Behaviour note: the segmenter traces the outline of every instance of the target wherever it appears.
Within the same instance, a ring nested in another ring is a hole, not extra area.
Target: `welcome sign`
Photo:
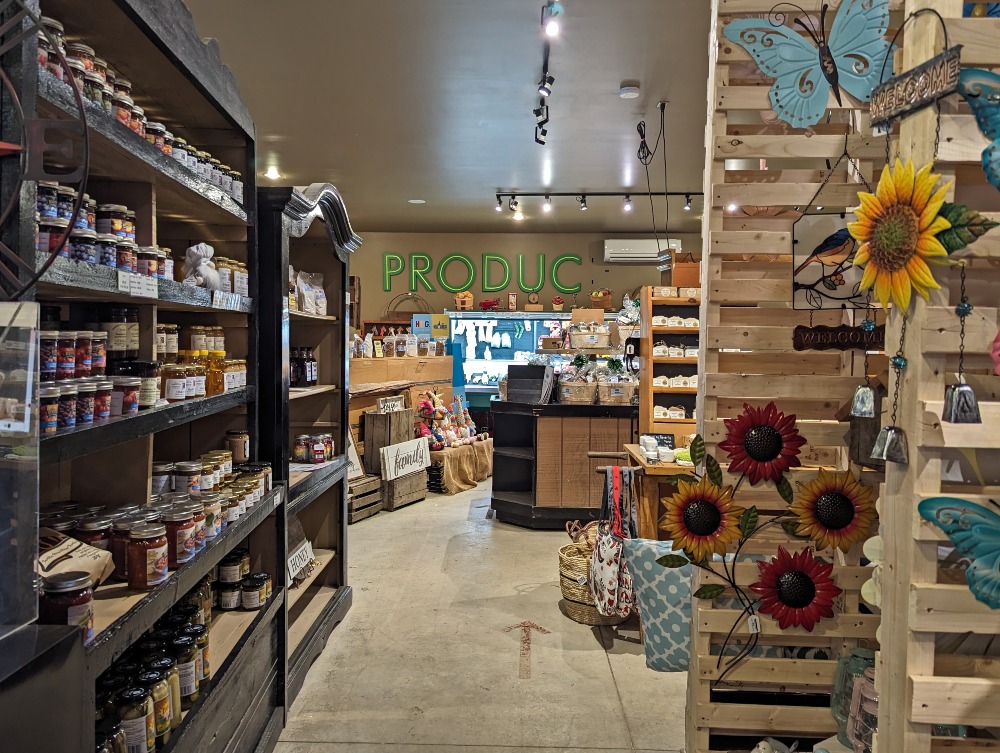
[[[384,447],[380,449],[383,480],[393,480],[424,469],[430,465],[429,448],[427,437],[420,438]]]
[[[382,264],[383,292],[393,292],[393,284],[412,292],[423,291],[436,292],[435,284],[445,291],[452,294],[466,291],[478,285],[483,294],[504,291],[514,280],[513,262],[498,254],[483,253],[478,262],[463,254],[449,254],[436,262],[427,254],[414,253],[405,257],[400,254],[388,253],[383,255]],[[541,253],[530,260],[528,255],[518,254],[516,264],[516,282],[518,289],[526,293],[537,293],[549,282],[560,294],[577,294],[583,286],[578,282],[572,283],[563,279],[571,269],[562,269],[566,265],[583,265],[582,256],[575,254],[561,254],[554,257],[547,266],[545,253]]]

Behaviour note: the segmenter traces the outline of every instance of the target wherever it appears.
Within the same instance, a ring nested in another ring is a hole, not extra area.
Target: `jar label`
[[[243,296],[249,296],[249,278],[247,274],[240,272],[233,272],[233,292]]]
[[[65,346],[59,345],[58,352],[57,373],[64,378],[73,378],[75,372],[76,356],[75,341],[73,345]]]
[[[196,548],[201,549],[204,545],[206,534],[206,524],[207,516],[206,519],[200,521],[196,520],[195,523],[193,538]]]
[[[201,656],[202,672],[201,678],[205,681],[211,680],[210,649],[207,643],[200,651]]]
[[[48,373],[53,374],[57,372],[58,364],[58,347],[55,341],[49,340],[42,340],[40,351],[40,369],[43,374]]]
[[[39,428],[41,433],[54,433],[58,427],[58,403],[54,401],[49,404],[41,404],[39,412]]]
[[[185,398],[192,398],[196,396],[196,387],[195,376],[186,376],[186,387]]]
[[[108,332],[108,342],[107,349],[113,352],[120,352],[128,349],[128,337],[127,324],[118,322],[107,323],[101,323],[102,329]]]
[[[196,661],[186,662],[187,663],[178,664],[177,668],[181,691],[182,696],[189,696],[198,691],[198,677],[196,673]]]
[[[152,713],[133,719],[128,719],[121,722],[124,733],[127,753],[146,753],[155,748],[155,726]]]
[[[167,399],[172,401],[177,400],[177,401],[186,399],[187,395],[187,381],[186,377],[171,378],[167,377],[165,384],[165,395]]]
[[[139,393],[139,405],[142,407],[152,407],[160,397],[160,377],[142,377]]]
[[[165,581],[168,576],[168,560],[167,545],[156,547],[152,547],[146,550],[146,582],[148,586],[157,585]]]
[[[115,390],[111,393],[110,400],[110,409],[109,416],[121,416],[123,413],[123,404],[124,392],[120,390]]]
[[[207,336],[204,334],[192,334],[191,339],[191,350],[207,350]]]
[[[241,576],[241,571],[239,563],[234,564],[220,565],[219,568],[219,579],[221,583],[235,583],[239,581]]]
[[[203,656],[201,650],[196,651],[195,666],[195,676],[197,680],[200,684],[204,676],[203,669]]]
[[[157,357],[161,356],[167,352],[166,343],[166,332],[157,332],[156,337],[156,353]]]
[[[105,390],[100,390],[95,394],[94,409],[94,416],[95,420],[109,419],[111,412],[112,392]]]
[[[206,394],[206,377],[203,375],[195,375],[195,397],[204,397]]]
[[[231,610],[239,608],[241,601],[240,590],[233,590],[231,591],[221,591],[219,595],[219,608],[225,610]]]
[[[140,328],[138,322],[126,322],[127,344],[127,350],[134,351],[138,351],[140,348]]]
[[[89,546],[93,547],[93,548],[105,551],[109,551],[109,539],[97,539],[99,540],[91,541],[87,542]]]
[[[219,535],[218,522],[218,512],[211,512],[206,509],[204,535],[206,539],[211,539],[216,537]]]
[[[220,279],[222,292],[232,293],[231,270],[224,267],[217,269]]]
[[[162,736],[170,729],[172,718],[169,690],[165,697],[159,700],[154,700],[154,707],[155,731],[157,736]]]
[[[257,609],[261,606],[259,589],[255,588],[246,588],[242,590],[241,602],[243,609]]]
[[[67,625],[79,627],[82,631],[85,644],[90,643],[94,636],[94,617],[93,600],[91,599],[84,604],[68,607],[67,612]],[[90,544],[93,546],[106,549],[106,542],[99,542],[96,544]],[[105,543],[105,547],[98,547],[99,543]]]
[[[165,336],[165,353],[177,355],[179,348],[179,335],[175,332],[168,332]]]
[[[172,476],[168,474],[166,475],[153,475],[151,487],[152,494],[162,494],[172,492],[172,483],[171,485]]]
[[[236,388],[236,377],[235,372],[226,371],[224,374],[224,391],[228,391],[227,392]]]
[[[180,527],[175,533],[176,559],[178,563],[187,562],[194,558],[196,546],[194,525],[189,525]]]

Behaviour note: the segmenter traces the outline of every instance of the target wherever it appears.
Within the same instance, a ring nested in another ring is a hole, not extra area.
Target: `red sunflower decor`
[[[775,619],[782,630],[792,627],[801,627],[810,632],[821,619],[834,617],[833,600],[843,592],[830,577],[833,566],[815,558],[810,550],[804,550],[792,555],[779,545],[777,556],[768,561],[757,562],[761,578],[749,588],[761,596],[758,611]]]
[[[734,473],[745,473],[753,486],[764,480],[777,482],[782,478],[784,472],[799,465],[797,457],[805,440],[797,431],[795,414],[786,415],[777,409],[774,403],[770,402],[763,408],[755,408],[745,403],[743,412],[739,417],[724,420],[727,431],[726,439],[717,446],[728,453],[730,460],[729,472]]]

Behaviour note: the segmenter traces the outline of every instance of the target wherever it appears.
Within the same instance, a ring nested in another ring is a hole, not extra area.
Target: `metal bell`
[[[875,393],[873,388],[867,384],[859,386],[856,390],[852,403],[850,415],[854,417],[871,418],[875,418]]]
[[[871,454],[871,458],[908,466],[908,445],[905,433],[901,428],[894,426],[882,427],[877,438]]]
[[[942,420],[951,423],[982,423],[981,416],[975,392],[970,385],[963,383],[946,385],[944,403],[942,414]]]

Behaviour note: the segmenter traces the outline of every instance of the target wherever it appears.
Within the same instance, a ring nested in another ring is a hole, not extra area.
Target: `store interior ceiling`
[[[524,232],[651,233],[652,223],[648,198],[633,196],[631,212],[624,212],[622,198],[590,198],[583,212],[575,196],[553,199],[553,211],[544,214],[540,197],[518,200],[525,220],[516,222],[504,199],[504,212],[495,211],[497,192],[648,191],[646,173],[636,154],[640,142],[635,126],[644,119],[651,148],[659,130],[658,102],[665,101],[668,191],[702,191],[710,3],[690,0],[563,0],[560,35],[551,40],[549,71],[553,78],[546,145],[535,144],[535,117],[546,37],[540,25],[543,0],[365,0],[358,2],[319,0],[187,0],[201,36],[218,38],[223,61],[234,71],[257,128],[259,186],[331,182],[342,192],[356,230],[404,232]],[[670,199],[669,232],[697,233],[700,229],[701,196],[685,212],[683,195]],[[651,191],[664,191],[663,163],[659,151],[649,166]],[[653,199],[658,230],[665,231],[665,198]],[[622,82],[640,85],[638,98],[620,98]],[[272,180],[263,176],[273,166],[280,177]]]

